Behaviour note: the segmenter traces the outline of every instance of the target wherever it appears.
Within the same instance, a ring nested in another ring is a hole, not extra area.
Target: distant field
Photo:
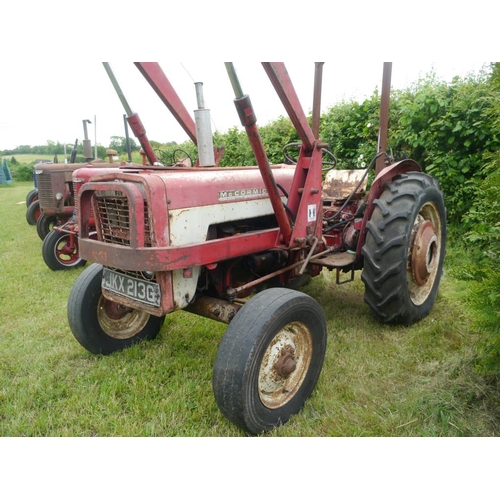
[[[39,160],[45,160],[54,161],[54,155],[40,154],[17,154],[13,155],[5,155],[0,158],[6,158],[11,167],[10,162],[13,156],[21,164],[32,164]],[[138,163],[142,163],[142,158],[139,153],[134,151],[132,154],[133,161]],[[64,163],[64,153],[58,155],[58,162]],[[126,154],[122,154],[119,158],[123,161],[127,161]],[[78,162],[83,161],[80,154],[76,160]],[[70,153],[66,155],[69,162]]]
[[[17,154],[13,155],[6,155],[1,157],[6,159],[10,162],[13,156],[20,163],[27,163],[25,164],[33,163],[38,160],[48,160],[53,161],[55,155],[32,154]],[[63,163],[64,160],[64,154],[58,156],[58,160]]]

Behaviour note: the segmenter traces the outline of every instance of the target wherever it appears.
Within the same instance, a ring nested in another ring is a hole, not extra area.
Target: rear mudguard
[[[364,214],[362,228],[358,242],[356,253],[359,260],[361,257],[361,251],[365,241],[367,228],[366,227],[367,223],[371,218],[374,208],[374,201],[380,197],[384,189],[384,185],[391,182],[398,175],[410,172],[419,172],[422,170],[416,161],[410,159],[406,159],[385,167],[378,175],[377,175],[372,184],[366,200],[367,204]]]

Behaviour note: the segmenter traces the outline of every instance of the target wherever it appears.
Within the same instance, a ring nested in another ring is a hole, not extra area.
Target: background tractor
[[[37,170],[38,181],[40,186],[39,193],[42,212],[37,222],[37,232],[42,241],[42,256],[47,266],[54,271],[65,270],[85,265],[86,261],[80,258],[78,247],[78,226],[76,222],[76,193],[73,186],[80,184],[73,182],[73,173],[82,169],[85,164],[79,163],[72,164],[51,164]],[[109,156],[109,163],[100,160],[86,164],[86,168],[94,172],[98,169],[100,171],[106,171],[123,166],[126,162],[113,162],[114,150],[108,150]]]
[[[88,120],[83,120],[85,138],[83,142],[86,163],[75,163],[78,140],[76,140],[70,156],[70,163],[39,163],[35,166],[36,206],[39,212],[36,218],[37,233],[42,241],[42,256],[47,266],[53,270],[64,270],[85,265],[86,261],[80,258],[78,248],[78,228],[74,214],[76,200],[73,179],[73,173],[85,166],[92,169],[103,169],[118,168],[125,165],[125,162],[118,162],[113,159],[118,155],[115,150],[110,149],[106,151],[108,162],[98,158],[93,160],[91,142],[88,138],[87,127]]]
[[[38,160],[35,162],[33,176],[34,188],[29,191],[26,196],[26,219],[29,225],[36,225],[41,213],[40,205],[38,199],[38,195],[37,180],[35,172],[39,165],[46,163],[53,163],[48,160]]]
[[[409,325],[428,315],[434,303],[442,272],[446,238],[445,207],[438,181],[421,172],[417,163],[409,159],[395,162],[386,152],[391,64],[384,64],[378,149],[367,169],[360,171],[336,170],[334,156],[319,138],[319,128],[322,63],[316,63],[312,125],[308,121],[283,63],[261,63],[300,137],[295,164],[270,165],[263,146],[250,98],[244,94],[232,63],[225,64],[234,93],[237,112],[254,151],[257,167],[219,168],[199,84],[196,88],[199,108],[195,113],[196,128],[185,115],[164,73],[156,62],[135,64],[166,105],[176,110],[178,119],[198,147],[199,158],[195,166],[160,167],[138,116],[131,111],[108,64],[104,65],[126,110],[130,126],[141,143],[149,163],[142,168],[94,175],[78,189],[79,244],[81,257],[93,263],[77,279],[68,298],[68,321],[73,334],[82,346],[95,354],[108,354],[157,336],[166,315],[181,309],[228,324],[215,359],[212,384],[216,402],[224,415],[249,434],[258,434],[282,424],[299,411],[315,387],[321,372],[327,345],[327,326],[321,305],[313,298],[297,289],[325,270],[335,272],[338,284],[353,280],[358,269],[365,286],[365,299],[375,319],[385,323]],[[375,177],[368,192],[366,182],[370,171]]]

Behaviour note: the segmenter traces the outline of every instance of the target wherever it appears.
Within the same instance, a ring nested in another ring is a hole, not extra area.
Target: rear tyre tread
[[[361,278],[365,285],[365,302],[369,305],[372,315],[382,322],[409,325],[426,316],[434,303],[442,272],[446,238],[446,215],[443,196],[437,180],[421,172],[414,172],[398,176],[392,183],[386,184],[380,198],[374,201],[375,207],[370,221],[366,225],[367,230],[365,244],[362,250],[364,264]],[[441,232],[438,236],[441,242],[441,252],[438,258],[438,270],[429,293],[421,305],[417,305],[411,300],[407,278],[408,250],[412,228],[420,209],[427,203],[434,203],[441,226]]]

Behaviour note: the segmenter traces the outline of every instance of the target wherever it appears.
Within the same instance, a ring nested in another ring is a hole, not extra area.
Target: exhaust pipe
[[[392,66],[392,62],[384,62],[383,67],[383,72],[380,109],[380,121],[378,141],[378,149],[377,153],[385,152],[387,147],[389,113]],[[376,159],[376,176],[380,173],[386,165],[385,163],[386,159],[384,155],[383,155]]]
[[[91,142],[88,138],[87,123],[91,124],[92,123],[90,120],[86,119],[84,121],[83,119],[84,137],[83,143],[84,155],[86,159],[86,162],[90,162],[93,158],[92,157],[92,151]]]
[[[202,85],[203,87],[203,82],[195,82],[195,86],[198,109],[194,111],[198,143],[199,167],[211,167],[215,166],[213,139],[211,128],[210,110],[205,108]]]

